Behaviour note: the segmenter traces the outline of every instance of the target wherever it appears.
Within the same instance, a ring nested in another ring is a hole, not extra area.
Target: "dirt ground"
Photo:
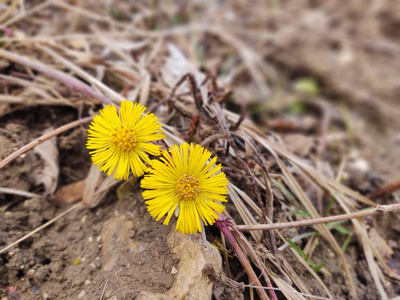
[[[137,7],[125,1],[115,1],[108,13],[120,21],[129,18],[128,10],[142,20],[145,28],[157,29],[217,20],[226,27],[235,22],[233,36],[214,36],[215,31],[190,36],[201,50],[200,58],[193,53],[184,53],[191,59],[197,56],[199,66],[215,72],[223,81],[229,78],[232,94],[226,101],[225,108],[237,112],[243,104],[248,115],[262,131],[279,136],[289,150],[304,160],[317,165],[318,171],[334,179],[342,162],[347,160],[340,182],[366,196],[382,185],[399,179],[400,169],[400,58],[400,15],[395,1],[349,1],[345,6],[338,1],[302,1],[271,1],[266,7],[256,1],[257,10],[242,3],[229,4],[216,2],[209,6],[197,3],[189,5],[162,4],[156,9],[142,4]],[[147,212],[141,196],[138,181],[132,181],[125,190],[114,186],[96,208],[78,208],[0,256],[0,299],[133,299],[143,291],[163,294],[172,288],[176,278],[173,270],[179,267],[179,261],[166,240],[173,228],[155,222]],[[86,147],[86,124],[59,135],[52,140],[59,165],[57,173],[39,152],[30,150],[0,171],[0,186],[34,193],[33,198],[0,193],[0,249],[47,222],[72,206],[63,202],[49,189],[56,179],[57,189],[85,180],[92,165]],[[77,104],[81,95],[69,89],[57,90],[74,105],[65,106],[12,103],[0,100],[0,159],[4,158],[50,129],[57,128],[97,109],[100,105]],[[400,276],[400,214],[396,213],[365,218],[369,236],[392,273]],[[336,299],[350,299],[342,268],[334,252],[322,241],[317,239],[314,246],[308,239],[296,243],[312,252],[312,261],[324,264],[318,275]],[[358,299],[380,299],[362,247],[361,237],[354,233],[345,252],[345,259],[350,266]],[[56,35],[63,33],[62,8],[47,7],[37,14],[38,18],[17,23],[12,29],[32,37],[43,32]],[[318,282],[287,249],[281,252],[313,295],[324,295]],[[283,191],[274,186],[274,222],[286,222],[289,211],[300,211]],[[225,165],[223,169],[234,183],[252,195],[249,183],[241,177],[239,164]],[[241,41],[253,51],[250,61],[266,68],[270,73],[262,75],[262,85],[257,80],[257,70],[243,71],[247,67]],[[399,279],[381,274],[383,285],[389,298],[400,295]],[[248,279],[238,261],[232,256],[229,261],[231,280],[248,283]],[[0,70],[3,75],[37,75],[16,64],[7,62]],[[175,39],[168,37],[157,41],[165,57],[168,42],[173,42],[185,50],[188,42],[181,36]],[[67,33],[90,32],[94,24],[87,24],[80,15]],[[121,88],[115,78],[108,74],[103,80],[127,98],[129,84]],[[228,297],[213,295],[215,299],[250,299],[250,291],[237,289]],[[305,179],[300,185],[317,207],[318,192]],[[373,200],[378,204],[400,203],[399,193],[395,192]],[[182,123],[166,106],[157,112],[166,115],[170,126]],[[19,95],[19,89],[0,80],[1,94]],[[310,231],[306,228],[282,230],[282,236],[288,239]],[[273,178],[283,175],[269,153],[263,153],[271,164],[270,172]],[[236,207],[230,202],[226,208],[237,224],[244,224]],[[155,62],[147,68],[154,84],[161,84]],[[210,241],[221,241],[217,228],[207,228],[207,236]],[[140,63],[140,54],[152,49],[129,49],[132,58]],[[159,102],[164,98],[153,92],[149,98],[150,105]],[[346,235],[332,231],[341,246],[346,241]],[[43,18],[48,18],[54,28],[41,29]],[[86,8],[103,14],[102,7],[90,6],[89,1]],[[270,254],[261,247],[257,252],[267,260]],[[332,214],[344,213],[336,203],[332,209]],[[26,49],[17,44],[12,50],[27,53]],[[355,231],[348,221],[342,224],[348,230]],[[279,274],[279,269],[269,262],[272,272]],[[302,177],[296,170],[289,169],[300,181]],[[80,45],[71,46],[71,57]],[[109,60],[105,59],[99,65],[108,67]],[[93,51],[100,57],[101,49],[93,47]],[[230,73],[229,66],[237,64],[237,68]],[[324,209],[328,206],[329,196],[323,202]],[[226,46],[232,42],[236,52]],[[242,57],[245,63],[238,63],[238,57]],[[258,165],[249,159],[249,166]],[[36,3],[27,1],[29,8]],[[286,299],[278,292],[278,298]],[[269,90],[263,91],[264,83]]]
[[[119,202],[115,193],[110,193],[102,206],[92,210],[85,209],[66,216],[46,231],[24,241],[6,255],[2,255],[1,273],[3,286],[10,282],[17,282],[18,295],[24,299],[76,299],[80,295],[86,299],[99,299],[105,286],[104,296],[109,299],[114,296],[118,299],[133,299],[141,291],[164,292],[171,287],[174,278],[170,274],[174,261],[166,242],[166,236],[170,229],[154,222],[148,214],[137,191],[132,193]],[[28,232],[45,223],[66,209],[66,205],[58,204],[56,199],[49,197],[34,197],[28,200],[18,197],[4,196],[2,200],[1,247],[14,240],[23,232]],[[84,178],[90,165],[88,154],[85,150],[86,134],[84,128],[78,128],[59,139],[58,146],[62,163],[60,167],[64,176],[60,182],[67,183]],[[36,164],[33,155],[17,161],[12,168],[6,168],[2,174],[1,182],[6,182],[8,186],[17,187],[27,190],[33,190],[28,179],[30,174],[40,163]],[[2,156],[11,153],[16,146],[15,141],[25,142],[35,135],[23,137],[20,133],[35,131],[26,128],[34,128],[28,119],[24,118],[25,124],[14,125],[15,119],[7,120],[3,127],[14,137],[2,136]],[[64,120],[73,117],[73,112],[64,110],[50,110],[49,114],[59,115],[64,113]],[[38,113],[43,114],[41,110],[28,110],[31,116]],[[40,130],[36,118],[32,117],[36,129]],[[54,120],[46,120],[54,125]]]

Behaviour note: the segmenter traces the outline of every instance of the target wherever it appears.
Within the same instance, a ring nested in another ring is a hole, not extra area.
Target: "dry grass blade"
[[[262,216],[261,211],[249,197],[249,196],[237,187],[231,183],[229,185],[229,195],[232,201],[246,224],[256,224],[254,218],[245,205],[244,206],[243,199],[253,209],[256,214],[260,217]],[[306,293],[310,293],[306,286],[302,281],[296,274],[292,267],[287,263],[285,258],[280,256],[278,261],[280,262],[275,266],[285,275],[287,271],[287,278],[291,278],[296,284],[300,290]],[[313,276],[321,286],[328,296],[332,297],[329,290],[314,271],[303,258],[292,249],[291,249],[293,254],[302,264]],[[273,282],[283,289],[289,289],[287,283],[281,280],[279,276],[271,272],[263,265],[262,266],[265,272],[269,274]],[[255,235],[251,232],[253,237],[256,241],[260,241],[262,235]],[[293,294],[285,295],[292,300]],[[277,233],[283,241],[285,241],[278,231]],[[275,258],[271,261],[274,263]]]
[[[39,46],[39,48],[40,48],[49,54],[53,57],[58,61],[59,61],[71,70],[81,77],[100,89],[107,94],[118,103],[126,99],[123,97],[111,89],[103,83],[92,76],[85,71],[81,68],[75,65],[70,61],[66,59],[48,47],[43,46]],[[109,103],[107,102],[107,104],[111,104]]]
[[[10,188],[0,187],[0,193],[8,194],[12,195],[16,195],[30,198],[40,196],[40,195],[33,193],[25,191],[12,188]]]
[[[307,198],[303,193],[300,187],[296,184],[295,180],[286,167],[280,160],[278,155],[280,155],[287,159],[303,172],[303,174],[312,180],[319,188],[328,190],[339,202],[345,210],[347,214],[352,213],[347,206],[354,208],[354,203],[344,195],[347,195],[352,197],[359,201],[372,206],[376,204],[367,198],[332,180],[323,177],[318,172],[285,149],[280,145],[262,138],[252,130],[252,126],[251,123],[247,123],[246,133],[247,133],[254,138],[269,151],[275,156],[287,181],[289,186],[302,201],[302,203],[314,218],[318,218],[318,215],[312,204],[308,200]],[[351,288],[355,296],[354,286],[350,277],[348,266],[340,249],[333,237],[327,229],[321,229],[324,230],[323,235],[326,237],[341,260],[348,278],[349,282]],[[371,243],[366,233],[361,227],[357,220],[353,219],[352,221],[356,226],[358,232],[364,237],[365,241],[371,248],[377,258],[381,262],[381,266],[389,273],[386,265]],[[369,259],[368,262],[371,272],[374,272],[373,277],[382,298],[386,295],[382,289],[381,284],[376,273],[376,269],[374,260]]]
[[[228,186],[228,191],[230,198],[238,211],[242,219],[244,220],[245,224],[257,224],[256,220],[253,215],[247,208],[244,204],[239,195],[240,193],[242,197],[246,194],[232,184],[230,183]],[[261,242],[262,236],[263,235],[259,232],[250,232],[253,237],[257,242]],[[261,210],[257,207],[258,208],[254,208],[254,209],[260,213],[259,218],[261,215]],[[253,202],[253,207],[256,205]],[[248,200],[253,201],[250,199],[246,199]]]
[[[0,56],[6,59],[23,65],[45,74],[69,86],[74,89],[79,91],[90,97],[97,99],[102,102],[108,104],[112,103],[108,98],[94,91],[89,87],[85,84],[74,78],[60,71],[51,68],[41,63],[33,61],[27,58],[11,52],[4,50],[0,49]]]
[[[40,11],[52,4],[52,0],[49,0],[39,4],[28,11],[23,11],[23,12],[8,20],[4,23],[3,22],[2,27],[7,27],[16,22],[30,15]]]
[[[350,271],[349,266],[341,249],[337,242],[328,228],[324,225],[318,225],[317,229],[321,234],[329,243],[339,258],[343,267],[346,278],[346,282],[353,297],[356,298],[356,292],[353,280]],[[313,205],[304,192],[300,186],[297,181],[289,171],[279,157],[275,156],[276,159],[283,173],[287,180],[289,187],[290,188],[313,218],[318,218],[319,215]],[[272,149],[268,149],[273,152],[274,153]]]

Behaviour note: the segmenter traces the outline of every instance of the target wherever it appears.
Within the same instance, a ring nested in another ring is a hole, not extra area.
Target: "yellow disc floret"
[[[185,201],[188,200],[192,200],[196,198],[200,192],[199,186],[200,182],[199,181],[195,176],[187,174],[183,174],[176,182],[175,189],[178,194],[179,195],[181,200]]]
[[[136,146],[137,142],[136,136],[132,128],[125,128],[122,126],[114,132],[112,136],[112,141],[115,146],[120,150],[125,152],[129,152],[133,150]]]

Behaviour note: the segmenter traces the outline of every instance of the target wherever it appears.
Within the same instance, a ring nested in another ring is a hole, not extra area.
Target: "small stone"
[[[115,218],[109,220],[103,224],[101,236],[102,244],[103,246],[101,251],[102,253],[101,261],[102,263],[102,269],[107,272],[110,271],[115,271],[118,267],[119,262],[120,258],[119,253],[123,251],[123,248],[127,249],[134,248],[134,242],[129,238],[130,230],[133,226],[133,222],[128,220],[123,214],[122,216]]]
[[[174,275],[178,273],[178,270],[173,266],[171,270],[170,275]]]
[[[86,286],[91,284],[91,282],[88,278],[85,282],[85,284]]]
[[[83,280],[80,279],[76,280],[73,284],[73,286],[79,286],[83,284]]]
[[[88,241],[89,243],[93,242],[93,237],[91,236],[89,236]]]
[[[77,299],[79,300],[84,298],[86,294],[86,291],[84,290],[82,290],[78,295]]]
[[[154,293],[143,291],[136,297],[136,300],[166,300],[171,299],[167,296],[162,294]]]
[[[106,290],[104,295],[106,299],[109,299],[111,297],[112,291],[109,289]]]
[[[46,300],[47,300],[49,296],[48,295],[45,291],[43,294],[43,299]]]

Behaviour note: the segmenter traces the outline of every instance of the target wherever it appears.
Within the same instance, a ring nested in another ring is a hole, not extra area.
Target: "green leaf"
[[[307,211],[290,211],[286,214],[288,215],[292,215],[301,216],[309,218],[311,218],[310,212],[309,214]]]
[[[288,242],[291,247],[300,255],[304,258],[302,259],[308,260],[308,257],[299,246],[296,245],[293,241],[289,239]]]
[[[295,81],[293,86],[295,90],[296,91],[302,93],[308,94],[314,96],[318,96],[320,93],[320,89],[318,84],[314,79],[310,78],[301,78]]]
[[[131,187],[137,180],[137,178],[135,177],[131,179],[131,180],[124,183],[120,186],[117,188],[117,192],[118,200],[122,200],[128,196],[128,195],[131,191]]]
[[[295,202],[295,198],[293,194],[291,193],[289,189],[285,188],[287,187],[281,183],[273,178],[271,178],[272,183],[282,191],[282,192],[287,198],[293,202]]]
[[[343,234],[350,235],[352,235],[352,232],[344,227],[340,225],[335,225],[333,228],[339,232]]]
[[[352,238],[353,234],[349,234],[347,238],[343,244],[341,248],[342,253],[346,253],[345,252]]]
[[[313,231],[314,232],[307,232],[296,236],[291,239],[292,242],[296,242],[304,238],[317,235],[317,232]],[[289,246],[289,242],[286,242],[286,243],[279,247],[278,250],[282,251],[283,250]]]
[[[315,272],[319,272],[322,268],[323,267],[325,262],[323,260],[321,263],[313,267],[313,268]]]
[[[296,102],[291,103],[288,108],[290,113],[293,114],[300,114],[304,113],[305,109],[305,107],[304,103],[298,101],[294,101]]]

